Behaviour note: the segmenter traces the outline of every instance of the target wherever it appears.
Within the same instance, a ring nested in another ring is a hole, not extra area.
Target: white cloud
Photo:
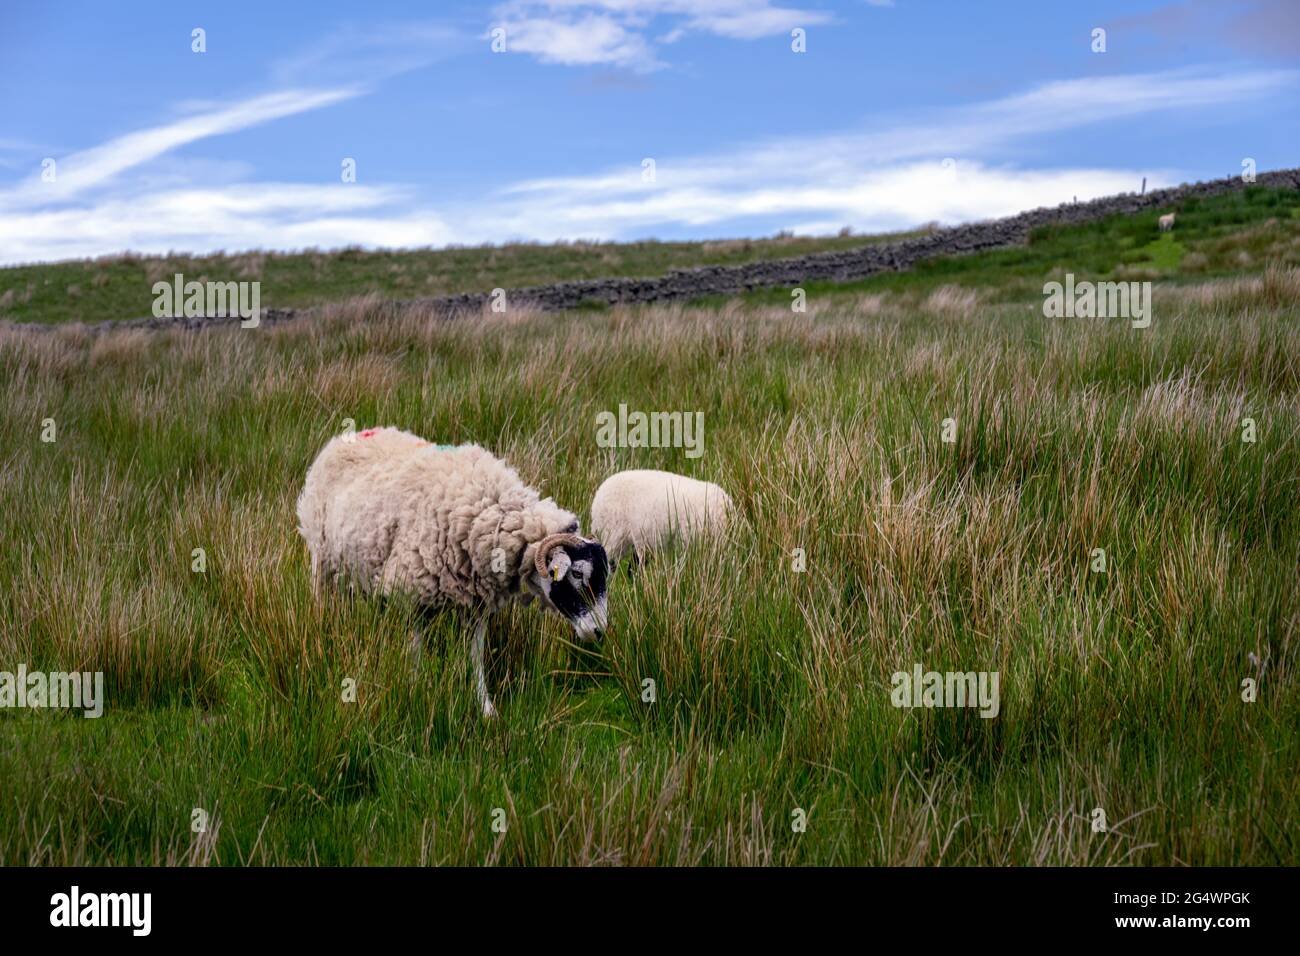
[[[0,262],[9,263],[88,257],[127,249],[149,253],[165,253],[172,250],[197,251],[334,247],[355,244],[378,246],[444,245],[457,237],[431,211],[411,212],[412,197],[407,190],[350,184],[318,185],[262,183],[225,185],[217,188],[176,189],[102,200],[85,206],[19,212],[0,217]]]
[[[500,25],[506,30],[507,50],[532,54],[542,62],[575,65],[611,64],[646,71],[660,66],[645,39],[608,16],[590,14],[573,21],[550,18],[525,18],[503,21]]]
[[[775,222],[787,228],[849,224],[868,231],[893,230],[932,221],[949,223],[999,217],[1026,209],[1135,190],[1145,175],[1150,189],[1175,183],[1176,172],[1077,168],[1030,170],[963,162],[949,168],[936,161],[912,163],[824,181],[806,180],[767,185],[757,183],[726,188],[715,185],[667,186],[638,194],[631,191],[620,197],[574,196],[568,192],[550,193],[512,207],[502,204],[496,224],[504,233],[547,239],[570,237],[609,238],[651,233],[657,228],[687,226],[719,233],[723,224],[747,221]],[[480,228],[493,223],[480,219]]]
[[[657,38],[657,43],[670,44],[693,32],[746,40],[786,33],[791,29],[830,22],[831,15],[814,10],[774,5],[770,0],[512,0],[495,8],[492,26],[506,29],[506,50],[531,54],[543,62],[584,66],[601,64],[648,72],[664,66],[646,34],[658,20],[660,30],[671,22],[671,28]]]

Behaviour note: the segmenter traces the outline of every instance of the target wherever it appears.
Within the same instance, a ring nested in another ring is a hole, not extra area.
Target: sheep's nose
[[[603,640],[605,634],[604,630],[600,628],[596,628],[594,631],[594,638],[597,642]]]

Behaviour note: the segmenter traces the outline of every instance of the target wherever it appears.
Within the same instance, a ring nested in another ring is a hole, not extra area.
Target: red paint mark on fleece
[[[360,438],[367,438],[371,437],[376,434],[380,430],[377,428],[363,430],[359,435]]]

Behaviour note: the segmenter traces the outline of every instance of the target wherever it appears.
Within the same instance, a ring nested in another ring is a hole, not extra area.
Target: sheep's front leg
[[[490,719],[496,717],[496,712],[488,693],[484,661],[486,634],[489,615],[484,613],[476,620],[472,644],[472,654],[478,698],[483,712],[483,716]]]

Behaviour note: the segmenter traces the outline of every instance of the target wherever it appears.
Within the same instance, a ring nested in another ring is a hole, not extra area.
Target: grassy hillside
[[[788,257],[894,239],[906,234],[880,236],[786,237],[698,242],[677,242],[520,244],[431,250],[366,251],[359,248],[295,253],[257,252],[239,255],[143,257],[131,254],[88,260],[0,268],[0,320],[54,322],[133,318],[150,315],[153,283],[181,273],[190,281],[260,280],[263,307],[297,307],[331,302],[365,293],[398,300],[601,277],[659,275],[669,270],[707,264],[732,265],[760,259]]]
[[[363,300],[275,327],[178,333],[0,330],[0,669],[104,670],[110,695],[104,717],[0,709],[0,863],[1300,864],[1300,695],[1297,686],[1300,434],[1300,295],[1294,198],[1261,193],[1182,212],[1174,238],[1159,238],[1152,221],[1050,232],[1029,248],[955,260],[843,290],[812,289],[808,314],[791,314],[788,292],[714,305],[498,316],[448,323]],[[611,585],[611,630],[598,654],[571,647],[565,625],[531,607],[497,619],[492,632],[499,721],[484,723],[474,701],[464,626],[450,613],[435,621],[418,673],[406,658],[411,609],[333,594],[314,602],[292,508],[309,462],[345,421],[401,425],[441,442],[478,441],[508,459],[547,494],[584,515],[599,481],[621,467],[665,467],[722,482],[744,516],[728,539],[664,556]],[[1135,331],[1126,320],[1044,319],[1041,286],[1052,270],[1094,279],[1124,268],[1157,276],[1153,326]],[[618,408],[703,411],[706,453],[597,447],[595,414]],[[891,674],[924,669],[1000,672],[1001,713],[892,707]],[[1242,701],[1243,679],[1258,681],[1258,700]],[[41,442],[43,419],[56,422],[57,441]],[[193,549],[205,549],[207,571],[192,571]]]
[[[971,256],[940,257],[922,262],[909,271],[882,275],[851,284],[811,282],[805,288],[821,295],[845,294],[853,291],[928,290],[947,284],[997,291],[999,301],[1014,302],[1041,297],[1043,282],[1071,273],[1094,280],[1161,280],[1171,282],[1200,282],[1210,278],[1260,272],[1268,262],[1290,267],[1300,265],[1300,191],[1252,188],[1208,198],[1192,198],[1176,206],[1177,220],[1174,231],[1160,234],[1157,221],[1164,208],[1129,216],[1115,216],[1084,225],[1045,228],[1035,231],[1028,245]],[[749,301],[785,304],[790,299],[787,289],[751,293]]]

